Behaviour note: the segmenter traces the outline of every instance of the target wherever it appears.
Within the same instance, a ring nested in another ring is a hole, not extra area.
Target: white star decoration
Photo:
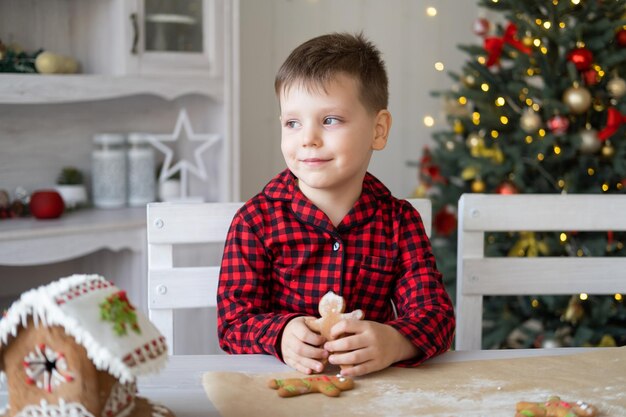
[[[190,172],[205,183],[208,177],[202,154],[215,143],[220,140],[220,135],[211,133],[199,134],[194,133],[187,113],[186,109],[182,108],[179,113],[174,130],[172,134],[151,134],[147,135],[149,142],[156,148],[162,152],[165,156],[162,168],[159,177],[159,182],[162,183],[178,172],[180,172],[181,182],[181,199],[188,198],[188,176]],[[204,142],[193,151],[195,164],[182,158],[172,166],[173,154],[173,149],[161,142],[174,142],[178,140],[183,130],[187,139],[191,141],[199,141]]]

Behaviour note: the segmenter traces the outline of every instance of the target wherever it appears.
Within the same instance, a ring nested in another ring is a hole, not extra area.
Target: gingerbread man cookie
[[[563,401],[557,396],[552,396],[545,402],[518,402],[516,406],[516,412],[515,417],[593,417],[597,416],[598,412],[597,408],[590,404],[580,401],[574,403],[570,403]]]
[[[281,379],[273,379],[268,382],[268,386],[273,389],[277,390],[279,397],[292,397],[310,393],[316,393],[318,392],[330,397],[338,397],[342,391],[350,390],[354,387],[354,383],[352,379],[348,377],[338,376],[318,376],[316,377]]]
[[[319,333],[328,340],[333,340],[330,335],[330,332],[333,326],[340,321],[346,319],[355,319],[360,320],[364,318],[363,310],[358,309],[348,313],[344,313],[345,307],[345,303],[343,297],[334,293],[333,291],[328,291],[321,299],[318,308],[321,317],[317,319],[306,320],[307,326],[313,331]]]
[[[360,320],[364,318],[364,314],[362,310],[358,309],[348,313],[344,313],[345,307],[345,303],[343,298],[332,291],[328,291],[321,299],[318,308],[321,317],[317,319],[309,319],[304,322],[312,331],[319,333],[328,340],[333,340],[344,336],[343,334],[335,338],[331,338],[331,330],[334,325],[340,321],[346,319],[353,319]],[[351,365],[341,365],[341,369],[345,369],[351,367]],[[327,363],[327,359],[322,361],[325,367]]]

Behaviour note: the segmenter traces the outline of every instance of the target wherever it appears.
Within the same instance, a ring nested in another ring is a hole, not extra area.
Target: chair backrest
[[[165,203],[149,203],[147,209],[148,275],[148,307],[150,319],[166,338],[171,354],[176,353],[174,347],[174,310],[205,307],[215,307],[219,274],[219,264],[200,267],[185,267],[174,265],[174,248],[179,245],[213,243],[224,244],[231,221],[242,203],[201,203],[167,202]],[[427,199],[409,199],[413,206],[420,212],[427,234],[431,232],[431,202]]]
[[[626,257],[517,257],[485,258],[484,245],[485,232],[532,231],[555,231],[560,232],[581,231],[626,231],[626,195],[499,195],[465,194],[459,199],[458,216],[457,299],[456,310],[457,319],[456,340],[456,350],[481,349],[483,301],[484,295],[569,295],[578,293],[597,294],[610,294],[626,292]]]

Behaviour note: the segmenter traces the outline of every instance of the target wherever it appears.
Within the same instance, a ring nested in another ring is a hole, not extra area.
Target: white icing
[[[40,405],[29,405],[25,407],[16,414],[15,417],[94,417],[82,404],[76,403],[67,403],[61,398],[58,405],[48,404],[45,400],[41,400]]]
[[[24,359],[23,363],[25,372],[28,379],[38,387],[48,392],[52,392],[54,388],[66,382],[73,380],[73,374],[68,371],[67,362],[63,354],[55,351],[46,345],[42,344],[35,347],[35,350],[30,352]],[[50,370],[48,368],[48,363],[53,363],[54,367]]]
[[[98,370],[107,371],[122,383],[133,382],[137,376],[162,369],[167,359],[167,350],[162,336],[155,327],[142,312],[136,311],[138,325],[141,330],[140,335],[129,329],[126,335],[120,336],[114,332],[113,323],[100,319],[100,304],[111,295],[120,291],[99,275],[74,275],[23,293],[19,300],[14,303],[0,322],[0,350],[16,335],[20,327],[25,327],[30,316],[36,325],[51,326],[56,325],[60,326],[81,345],[86,349],[88,356]],[[73,290],[77,287],[82,290],[79,295],[73,296]]]
[[[116,382],[113,387],[102,411],[102,416],[106,416],[110,415],[122,417],[130,413],[134,407],[135,395],[137,391],[136,384],[132,383],[123,384]]]
[[[151,407],[152,411],[152,417],[165,417],[169,414],[169,410],[165,407],[159,404],[151,403],[153,402],[148,401]]]

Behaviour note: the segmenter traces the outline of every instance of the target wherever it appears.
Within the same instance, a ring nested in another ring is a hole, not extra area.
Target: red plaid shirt
[[[365,177],[361,196],[338,227],[334,227],[327,216],[307,199],[298,188],[296,179],[289,170],[285,170],[270,182],[263,191],[245,204],[234,217],[228,234],[221,267],[218,294],[218,329],[220,345],[228,353],[265,353],[274,355],[281,359],[280,346],[282,330],[290,319],[303,315],[318,316],[318,304],[321,297],[330,290],[342,295],[346,301],[346,311],[362,308],[366,319],[391,325],[419,348],[421,355],[398,365],[414,366],[426,359],[449,349],[453,337],[455,322],[452,303],[444,288],[419,214],[408,202],[394,198],[382,183],[368,173]],[[397,307],[397,318],[393,311],[392,302]]]

